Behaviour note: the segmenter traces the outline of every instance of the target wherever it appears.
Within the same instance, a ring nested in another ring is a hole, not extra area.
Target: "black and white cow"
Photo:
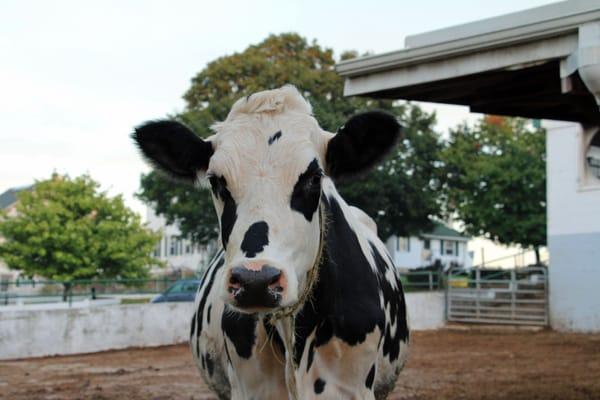
[[[398,139],[401,128],[394,117],[382,112],[368,112],[354,116],[334,134],[322,130],[312,115],[309,103],[291,85],[278,89],[256,93],[235,103],[226,120],[214,126],[214,135],[203,141],[184,126],[174,121],[151,121],[137,128],[133,136],[146,158],[170,176],[191,182],[207,179],[211,186],[215,207],[219,217],[223,249],[204,275],[196,300],[196,310],[191,323],[191,348],[207,385],[222,399],[383,399],[391,391],[407,357],[409,333],[403,291],[394,267],[384,245],[377,236],[375,224],[364,212],[347,204],[336,191],[334,181],[352,178],[375,165]]]

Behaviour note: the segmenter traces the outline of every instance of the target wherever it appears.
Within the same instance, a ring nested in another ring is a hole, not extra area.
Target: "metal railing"
[[[411,271],[409,272],[404,272],[400,273],[400,277],[404,291],[408,292],[419,291],[429,291],[440,290],[445,287],[445,277],[443,273],[439,271]]]
[[[65,300],[70,302],[79,299],[94,299],[108,296],[123,295],[151,295],[163,292],[179,279],[166,277],[151,279],[119,279],[81,280],[65,281],[43,280],[20,280],[0,283],[0,305],[6,305],[18,303],[46,303]]]
[[[156,278],[154,279],[109,279],[64,281],[46,280],[22,280],[0,282],[0,306],[19,303],[46,303],[64,301],[71,301],[83,299],[93,299],[110,296],[133,295],[150,295],[162,293],[178,280],[178,278]],[[400,273],[400,277],[405,291],[429,291],[440,290],[445,287],[445,275],[437,271],[412,271]]]
[[[518,324],[547,326],[548,322],[548,303],[547,272],[544,267],[528,267],[519,269],[497,270],[488,270],[476,268],[468,271],[464,270],[449,270],[446,289],[446,310],[448,320],[458,322],[470,322],[500,324]]]

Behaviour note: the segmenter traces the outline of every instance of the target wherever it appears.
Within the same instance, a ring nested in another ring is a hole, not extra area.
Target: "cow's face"
[[[257,93],[236,103],[225,121],[214,126],[216,133],[204,142],[181,124],[171,121],[157,121],[144,124],[136,129],[134,137],[145,156],[169,175],[192,182],[200,178],[209,182],[220,223],[222,245],[225,250],[225,270],[220,287],[224,301],[242,312],[263,312],[295,304],[307,286],[307,276],[318,256],[323,225],[319,209],[323,186],[331,183],[329,177],[336,179],[362,172],[374,164],[396,142],[400,128],[394,117],[380,112],[360,114],[350,119],[336,135],[323,131],[311,115],[310,106],[292,86],[279,89]]]

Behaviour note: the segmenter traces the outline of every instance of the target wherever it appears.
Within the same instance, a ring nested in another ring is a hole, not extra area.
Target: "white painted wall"
[[[547,182],[548,206],[548,235],[562,235],[600,232],[600,179],[595,182],[586,179],[584,168],[584,145],[587,135],[579,124],[566,122],[550,121],[544,121],[544,126],[547,130]]]
[[[102,307],[40,311],[0,311],[0,359],[8,359],[95,352],[112,349],[121,349],[131,347],[144,347],[166,345],[188,341],[190,323],[193,312],[193,302],[187,303],[168,303],[108,306]]]
[[[110,306],[90,308],[48,310],[44,311],[3,311],[0,307],[0,360],[9,359],[95,352],[112,349],[121,349],[131,347],[148,347],[187,342],[193,308],[193,302]],[[442,292],[424,292],[422,293],[407,293],[406,298],[410,326],[413,330],[436,329],[444,326],[444,296]]]
[[[446,322],[445,315],[445,295],[443,291],[427,292],[406,293],[406,300],[407,308],[409,319],[409,328],[412,330],[426,330],[439,329],[445,326]]]
[[[548,224],[548,246],[550,254],[549,277],[549,294],[550,320],[552,327],[558,330],[585,332],[600,332],[600,182],[589,181],[586,177],[583,157],[586,139],[590,135],[579,124],[553,121],[544,121],[544,126],[547,130],[547,202]]]

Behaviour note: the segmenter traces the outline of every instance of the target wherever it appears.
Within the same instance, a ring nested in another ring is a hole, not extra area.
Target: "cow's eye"
[[[314,187],[316,186],[320,186],[322,178],[322,174],[319,170],[319,172],[314,174],[311,178],[310,181],[310,185]]]
[[[308,192],[320,191],[323,173],[319,170],[308,176],[306,180],[304,182],[304,189]]]

